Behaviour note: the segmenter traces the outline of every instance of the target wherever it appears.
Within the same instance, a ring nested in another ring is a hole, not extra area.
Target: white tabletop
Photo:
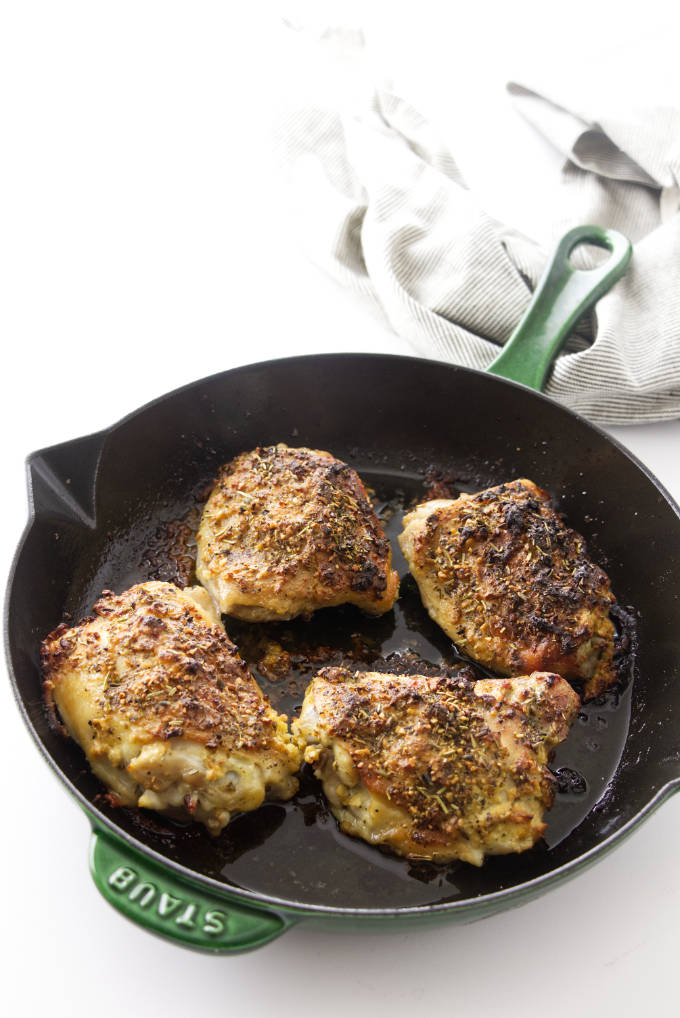
[[[4,519],[1,562],[5,576],[26,516],[23,459],[29,451],[105,427],[150,398],[198,377],[243,363],[301,352],[348,351],[410,352],[368,303],[337,286],[306,261],[286,223],[266,156],[266,122],[275,84],[271,69],[275,45],[254,16],[227,11],[227,5],[25,3],[4,14],[0,62],[5,77],[2,269]],[[8,1014],[67,1016],[185,1015],[189,1006],[201,1014],[298,1015],[311,1007],[333,1017],[354,1010],[401,1015],[443,1004],[448,1014],[484,1016],[546,1010],[554,1016],[671,1013],[677,1007],[680,799],[669,801],[618,850],[577,879],[522,908],[467,926],[379,935],[338,935],[300,927],[254,954],[230,958],[199,956],[156,939],[124,920],[101,899],[87,872],[88,822],[34,749],[4,682],[0,702],[3,725],[5,825],[0,845],[5,939],[3,993]],[[680,498],[679,422],[611,430]],[[500,58],[508,49],[497,40],[488,80],[463,46],[456,51],[483,91],[516,71]],[[511,186],[500,202],[512,205]],[[543,25],[545,46],[553,34]]]

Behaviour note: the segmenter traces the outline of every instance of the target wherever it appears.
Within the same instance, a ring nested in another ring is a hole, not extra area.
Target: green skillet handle
[[[521,321],[489,368],[489,372],[524,384],[538,390],[542,390],[551,366],[579,318],[588,310],[624,275],[630,261],[632,250],[630,242],[617,231],[594,226],[581,226],[571,230],[561,239],[534,294],[528,309]],[[608,250],[612,256],[594,269],[584,270],[574,268],[569,261],[571,253],[580,243],[588,243]]]
[[[232,954],[253,950],[282,935],[293,921],[276,913],[246,908],[179,877],[167,868],[138,853],[119,839],[94,827],[90,855],[90,868],[95,884],[108,902],[124,915],[146,929],[178,944],[213,953]]]

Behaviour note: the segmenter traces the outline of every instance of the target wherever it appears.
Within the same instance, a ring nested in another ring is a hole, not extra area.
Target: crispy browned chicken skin
[[[280,444],[241,454],[222,468],[205,508],[198,535],[197,575],[222,612],[250,621],[289,619],[325,607],[351,602],[372,615],[390,610],[398,593],[398,576],[391,568],[391,549],[363,485],[355,471],[326,452]]]
[[[430,615],[466,654],[500,674],[509,675],[538,670],[556,671],[566,678],[585,680],[584,697],[595,697],[617,680],[614,662],[614,629],[609,613],[614,601],[608,577],[587,555],[584,539],[566,526],[552,508],[548,495],[529,480],[521,479],[472,495],[464,494],[457,499],[425,502],[405,517],[399,543]]]
[[[308,743],[305,759],[314,766],[332,810],[344,831],[374,844],[382,844],[409,858],[444,862],[459,859],[481,866],[485,855],[519,852],[531,847],[544,833],[543,811],[552,805],[555,781],[545,764],[552,749],[565,737],[580,705],[578,697],[562,677],[544,672],[512,679],[470,681],[464,678],[405,676],[331,668],[322,670],[308,687],[300,719],[293,723],[294,731]]]
[[[41,645],[45,693],[56,708],[69,734],[81,745],[93,770],[123,805],[151,808],[179,818],[199,820],[216,834],[229,822],[231,812],[255,809],[266,798],[288,799],[296,790],[301,754],[288,733],[286,720],[272,709],[226,635],[208,595],[200,588],[181,590],[170,583],[148,582],[133,587],[118,596],[106,591],[94,607],[94,615],[71,628],[61,624]]]

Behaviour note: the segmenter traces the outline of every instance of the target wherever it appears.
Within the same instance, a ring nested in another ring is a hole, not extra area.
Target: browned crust
[[[183,736],[209,746],[249,750],[267,748],[275,730],[277,716],[262,695],[248,669],[220,626],[209,623],[203,614],[171,584],[136,585],[118,596],[106,590],[94,607],[94,614],[70,629],[61,624],[41,644],[41,658],[46,702],[53,705],[53,691],[70,673],[80,668],[102,678],[101,718],[111,715],[127,718],[152,738],[165,739]],[[105,640],[99,629],[105,628]]]
[[[431,578],[447,611],[436,615],[436,620],[463,650],[495,671],[508,675],[540,670],[555,671],[566,678],[586,680],[584,697],[594,697],[617,681],[613,657],[615,631],[609,615],[614,599],[607,574],[589,558],[583,537],[566,526],[551,506],[549,496],[529,480],[520,479],[434,507],[421,532],[414,539],[412,570],[418,582]]]
[[[243,453],[222,467],[204,512],[201,528],[206,533],[201,552],[204,564],[254,598],[264,583],[282,590],[298,577],[308,578],[308,593],[316,608],[351,600],[370,612],[382,613],[391,609],[398,592],[398,575],[391,568],[391,549],[363,484],[354,470],[327,452],[278,444]],[[210,522],[227,514],[229,522],[222,530]]]
[[[343,668],[322,669],[314,683],[314,703],[328,735],[339,740],[348,751],[364,785],[410,814],[409,840],[425,849],[453,836],[471,837],[482,842],[497,822],[486,812],[493,801],[509,793],[515,799],[534,799],[545,809],[553,803],[555,781],[545,764],[550,750],[565,736],[578,708],[578,699],[559,676],[538,676],[548,690],[554,682],[566,690],[552,709],[541,696],[541,713],[531,716],[538,697],[529,690],[515,706],[475,688],[475,683],[464,678],[354,674]],[[503,725],[513,732],[513,758],[500,742],[499,729]],[[545,826],[538,819],[532,822],[534,841],[540,836]],[[501,712],[494,732],[489,726],[489,716]],[[516,823],[525,824],[531,818],[517,810]]]

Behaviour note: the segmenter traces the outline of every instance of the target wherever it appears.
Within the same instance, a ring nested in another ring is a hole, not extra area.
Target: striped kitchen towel
[[[303,96],[279,124],[278,145],[294,204],[296,229],[311,257],[345,284],[374,298],[395,330],[422,355],[482,369],[489,365],[523,313],[546,262],[547,246],[491,217],[469,190],[450,151],[437,136],[436,128],[401,96],[368,83],[359,74],[363,43],[360,31],[333,30],[320,39],[325,51],[310,89],[314,102]],[[553,240],[575,224],[595,224],[617,228],[634,242],[634,255],[628,274],[598,304],[590,319],[581,323],[552,370],[545,392],[597,422],[619,424],[667,419],[680,415],[680,109],[655,107],[622,114],[588,106],[588,94],[574,101],[514,83],[507,86],[515,107],[564,158],[556,194]],[[327,89],[321,79],[333,62],[342,64],[350,101],[339,103],[337,86]],[[589,252],[578,252],[583,268],[591,264]]]

